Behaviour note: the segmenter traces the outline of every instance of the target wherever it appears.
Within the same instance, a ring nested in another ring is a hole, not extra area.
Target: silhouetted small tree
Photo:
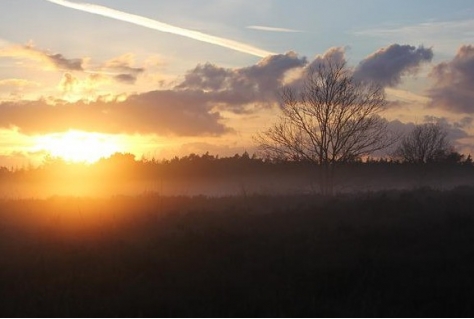
[[[401,158],[403,161],[411,163],[420,163],[437,162],[445,160],[452,152],[452,147],[447,137],[447,131],[440,124],[434,123],[425,123],[427,124],[416,125],[412,131],[405,135],[400,144],[395,152],[395,156]]]
[[[280,120],[266,131],[259,134],[255,137],[261,151],[266,158],[285,160],[302,160],[311,162],[320,168],[320,181],[321,193],[326,194],[333,194],[335,168],[337,163],[350,162],[385,148],[394,143],[396,139],[390,133],[387,128],[387,121],[377,115],[386,103],[384,91],[382,87],[376,84],[358,81],[353,76],[353,72],[347,68],[345,62],[326,59],[308,73],[302,89],[292,88],[283,89],[281,95],[281,112]]]

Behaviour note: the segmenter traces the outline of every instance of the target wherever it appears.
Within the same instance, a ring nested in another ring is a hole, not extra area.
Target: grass
[[[56,197],[45,200],[6,200],[0,203],[0,309],[5,317],[90,317],[149,317],[268,317],[444,317],[473,317],[474,311],[471,300],[474,290],[474,188],[458,188],[442,192],[430,189],[369,193],[328,198],[313,196],[253,196],[212,198],[202,197],[163,197],[151,195],[138,197],[117,197],[109,199],[67,198]]]

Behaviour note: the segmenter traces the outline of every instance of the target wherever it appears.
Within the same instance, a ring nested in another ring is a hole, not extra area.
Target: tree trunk
[[[320,164],[320,184],[321,194],[325,196],[330,196],[334,195],[334,178],[335,164],[327,162],[325,163]]]

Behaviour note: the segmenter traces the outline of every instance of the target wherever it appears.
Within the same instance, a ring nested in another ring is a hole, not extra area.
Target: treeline
[[[203,195],[218,196],[250,194],[273,194],[320,193],[322,183],[320,178],[322,167],[308,161],[300,160],[277,160],[264,158],[244,152],[230,157],[221,157],[207,153],[201,155],[193,154],[161,160],[141,158],[137,160],[133,154],[116,153],[93,164],[69,163],[59,158],[47,157],[40,166],[17,169],[0,168],[0,196],[13,197],[47,197],[55,194],[85,196],[124,194],[130,195],[150,192],[168,195]],[[470,156],[454,153],[442,160],[425,163],[410,163],[390,158],[380,159],[371,158],[343,163],[339,163],[334,178],[334,190],[339,193],[373,191],[384,189],[410,189],[427,186],[439,189],[448,189],[461,185],[474,185],[474,165]]]
[[[159,160],[153,158],[149,159],[145,158],[138,159],[131,153],[116,153],[109,157],[92,164],[68,162],[60,158],[47,156],[39,167],[9,168],[0,166],[0,179],[10,178],[33,181],[39,179],[72,175],[83,176],[90,174],[94,176],[104,176],[129,179],[182,178],[198,178],[209,177],[222,178],[228,176],[247,174],[258,175],[286,173],[284,174],[318,171],[318,166],[308,161],[299,159],[289,160],[283,160],[264,158],[246,152],[229,157],[221,157],[207,153],[200,155],[192,153],[186,156]],[[370,158],[337,164],[342,174],[353,169],[366,170],[421,170],[428,171],[445,170],[449,168],[473,170],[474,164],[471,155],[466,156],[457,152],[453,152],[440,160],[427,163],[410,163],[391,158]]]

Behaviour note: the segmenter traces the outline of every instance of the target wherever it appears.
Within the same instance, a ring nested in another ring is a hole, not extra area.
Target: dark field
[[[280,317],[359,317],[474,317],[474,188],[465,187],[442,192],[428,189],[382,192],[326,198],[315,196],[248,196],[215,198],[146,196],[97,199],[58,197],[45,200],[5,200],[0,203],[0,307],[2,316],[11,317],[70,317],[104,316],[211,317]]]

